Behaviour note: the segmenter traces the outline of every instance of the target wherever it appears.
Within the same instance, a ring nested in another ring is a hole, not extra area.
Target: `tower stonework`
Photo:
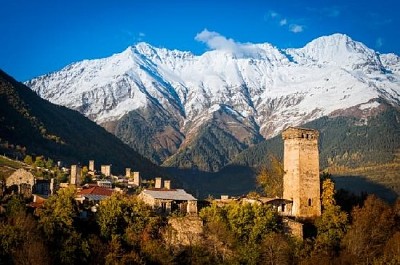
[[[319,164],[319,159],[318,142],[319,132],[312,129],[297,128],[291,127],[283,131],[282,136],[284,143],[284,170],[285,172],[283,182],[283,198],[293,201],[291,215],[301,218],[313,218],[321,215],[320,187]]]

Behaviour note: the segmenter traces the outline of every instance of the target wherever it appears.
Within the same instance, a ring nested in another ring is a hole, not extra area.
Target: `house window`
[[[308,200],[308,206],[312,206],[312,199],[310,197]]]

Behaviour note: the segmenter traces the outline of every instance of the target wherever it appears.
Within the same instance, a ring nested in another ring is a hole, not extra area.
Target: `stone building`
[[[30,197],[32,194],[32,189],[35,183],[35,178],[33,174],[26,170],[21,168],[17,170],[6,179],[6,185],[7,189],[11,191],[19,194],[23,194],[26,197]]]
[[[92,172],[96,171],[95,170],[94,160],[89,160],[89,165],[88,170]]]
[[[73,185],[80,185],[81,181],[81,167],[78,165],[71,165],[70,176],[70,184]]]
[[[137,171],[133,172],[133,177],[131,173],[130,176],[128,179],[128,186],[129,188],[136,187],[140,187],[141,183],[140,176],[139,172],[135,172]]]
[[[138,197],[144,202],[152,207],[161,213],[165,213],[167,214],[174,211],[178,211],[182,213],[191,214],[197,214],[197,199],[182,189],[172,189],[171,185],[169,180],[164,181],[164,187],[161,187],[161,178],[156,178],[156,183],[155,188],[145,189],[140,193]]]
[[[101,174],[102,174],[107,177],[110,177],[111,175],[111,165],[101,165]]]
[[[125,171],[126,172],[125,175],[126,178],[130,178],[131,176],[131,168],[126,168]]]
[[[283,198],[292,202],[290,211],[290,215],[301,218],[313,218],[321,215],[320,186],[319,163],[318,140],[319,135],[318,131],[312,129],[298,128],[291,127],[283,131],[282,136],[284,143],[284,170],[285,172],[283,182]]]

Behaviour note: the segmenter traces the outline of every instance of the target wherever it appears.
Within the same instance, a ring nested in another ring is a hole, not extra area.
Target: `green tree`
[[[282,164],[275,156],[271,155],[269,158],[269,166],[266,165],[262,166],[258,173],[256,178],[257,186],[259,186],[267,196],[272,197],[282,197],[283,193],[283,183],[284,169]]]
[[[41,168],[45,167],[45,163],[44,158],[43,156],[36,156],[35,159],[34,166],[39,167],[43,167]]]
[[[28,155],[26,155],[24,159],[24,163],[29,164],[27,165],[32,165],[33,163],[33,161],[32,156]]]
[[[50,169],[52,169],[54,166],[54,161],[52,159],[48,158],[45,162],[45,168]]]
[[[106,238],[111,238],[112,235],[123,235],[126,231],[127,228],[129,228],[130,239],[133,240],[133,235],[139,236],[147,226],[147,225],[151,223],[151,211],[143,202],[138,200],[134,197],[129,197],[115,192],[114,194],[100,203],[97,218],[97,222],[100,228],[101,235]]]
[[[88,243],[82,238],[80,233],[76,229],[74,225],[74,221],[78,216],[79,212],[75,198],[75,189],[71,188],[59,190],[56,195],[49,197],[42,208],[38,211],[39,221],[39,225],[47,239],[52,251],[54,252],[57,263],[64,264],[72,264],[80,261],[84,261],[89,254]]]
[[[348,218],[347,213],[341,210],[340,206],[336,205],[336,202],[334,197],[335,193],[335,187],[333,181],[329,178],[325,178],[322,184],[322,192],[321,196],[322,210],[322,215],[316,220],[315,224],[317,228],[317,235],[315,243],[317,251],[324,251],[327,255],[332,255],[337,254],[340,248],[340,244],[342,239],[345,235],[348,224]]]

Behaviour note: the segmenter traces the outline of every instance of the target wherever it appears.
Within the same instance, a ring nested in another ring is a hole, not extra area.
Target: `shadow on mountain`
[[[387,202],[392,203],[398,198],[398,194],[392,189],[382,184],[373,181],[366,178],[362,176],[334,176],[332,177],[335,182],[336,190],[343,189],[353,193],[360,196],[364,193],[370,194],[374,194]]]
[[[204,199],[210,196],[218,198],[222,195],[238,196],[246,194],[256,189],[256,173],[252,168],[245,166],[232,165],[225,168],[219,172],[215,173],[206,172],[195,169],[188,169],[166,168],[169,173],[176,178],[178,184],[199,199]],[[386,201],[392,203],[398,198],[398,194],[392,189],[382,184],[373,181],[362,176],[333,176],[333,180],[336,182],[336,190],[343,189],[360,196],[364,194],[374,194]]]
[[[242,166],[228,166],[216,173],[207,172],[196,169],[188,169],[166,168],[168,172],[176,178],[184,188],[195,196],[200,199],[204,199],[210,196],[218,198],[222,195],[239,196],[255,190],[255,172],[250,167]]]

